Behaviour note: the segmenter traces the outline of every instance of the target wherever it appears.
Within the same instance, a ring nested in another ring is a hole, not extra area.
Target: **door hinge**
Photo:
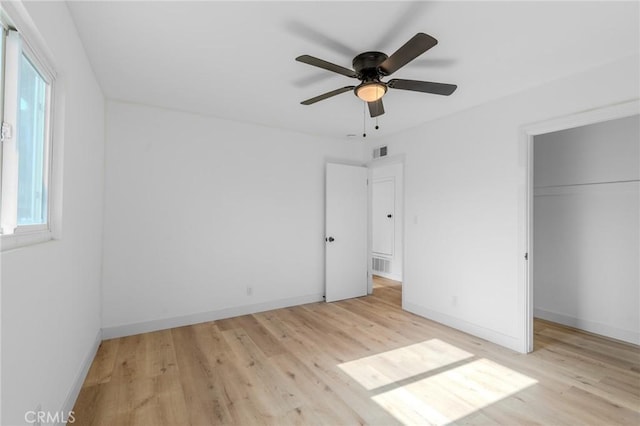
[[[6,122],[2,122],[0,133],[0,142],[2,142],[12,137],[12,128],[10,123]]]
[[[528,260],[528,253],[525,253],[524,255],[524,259],[527,260]]]

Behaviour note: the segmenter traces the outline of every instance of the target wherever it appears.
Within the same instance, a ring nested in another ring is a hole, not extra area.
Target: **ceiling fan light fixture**
[[[362,100],[366,102],[373,102],[378,100],[382,98],[387,91],[387,87],[384,83],[377,81],[373,81],[364,83],[356,87],[355,92],[356,96]]]

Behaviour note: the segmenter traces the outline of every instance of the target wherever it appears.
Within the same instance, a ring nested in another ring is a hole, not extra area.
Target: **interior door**
[[[375,254],[392,257],[394,255],[395,233],[395,183],[392,177],[391,179],[378,180],[373,182],[372,191],[372,252]]]
[[[326,262],[326,274],[325,293],[327,302],[363,296],[367,294],[367,169],[363,167],[328,163],[326,169],[326,233],[325,240]]]

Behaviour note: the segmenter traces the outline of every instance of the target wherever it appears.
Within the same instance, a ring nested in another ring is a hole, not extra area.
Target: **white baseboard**
[[[541,319],[561,324],[578,329],[630,343],[640,346],[640,333],[615,327],[610,325],[588,320],[573,317],[568,315],[537,308],[534,308],[534,316]]]
[[[503,334],[494,330],[483,327],[458,318],[447,315],[437,311],[431,310],[415,304],[404,302],[403,309],[423,317],[445,325],[497,344],[521,353],[526,353],[525,342],[513,336]]]
[[[272,310],[322,301],[324,300],[324,294],[316,294],[312,295],[276,300],[262,303],[241,306],[213,311],[192,314],[181,316],[115,326],[103,328],[102,333],[103,339],[108,339],[133,335],[195,324]]]
[[[83,361],[80,369],[75,379],[71,388],[68,393],[64,403],[60,411],[61,412],[65,413],[65,418],[67,417],[68,413],[72,411],[86,377],[102,341],[102,330],[99,330],[94,341],[92,346],[86,355]],[[59,425],[64,425],[67,423],[59,423]]]

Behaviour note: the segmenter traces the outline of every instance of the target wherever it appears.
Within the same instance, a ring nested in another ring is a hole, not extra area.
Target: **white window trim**
[[[45,172],[47,179],[47,223],[40,225],[25,225],[16,227],[13,233],[0,235],[0,251],[4,251],[27,246],[52,240],[60,237],[61,210],[60,201],[61,190],[57,187],[62,183],[56,167],[60,160],[54,161],[54,154],[59,157],[60,153],[56,152],[61,143],[61,132],[54,129],[54,111],[60,104],[56,97],[56,76],[55,69],[50,59],[52,56],[44,43],[42,37],[35,27],[24,7],[20,2],[3,2],[3,9],[0,19],[4,25],[16,28],[20,35],[22,43],[21,49],[36,68],[47,83],[49,92],[47,98],[45,124],[47,131],[45,145]]]

